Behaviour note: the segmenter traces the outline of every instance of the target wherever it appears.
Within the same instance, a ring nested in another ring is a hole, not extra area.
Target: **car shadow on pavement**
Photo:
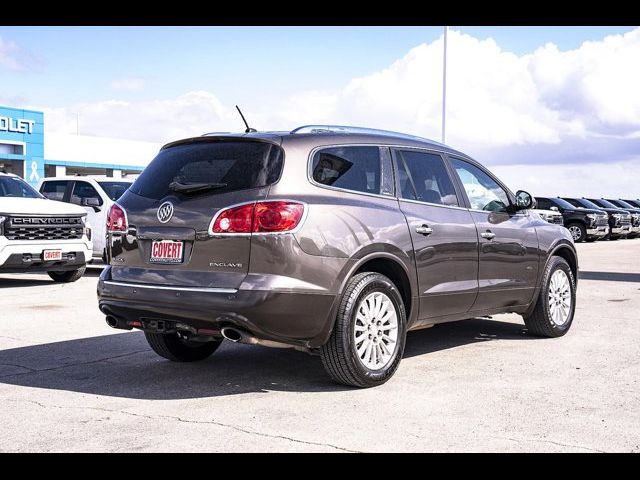
[[[94,268],[87,268],[83,277],[99,277],[103,270],[102,268],[92,267]]]
[[[324,371],[319,357],[292,350],[242,345],[225,342],[212,357],[202,362],[190,363],[175,363],[164,360],[150,350],[141,331],[109,335],[15,348],[0,351],[0,383],[22,386],[79,392],[88,394],[138,399],[159,399],[164,400],[201,398],[273,391],[310,392],[342,391],[352,389],[332,382]],[[404,357],[411,357],[476,342],[504,339],[534,339],[524,334],[522,325],[483,319],[475,319],[437,326],[431,329],[409,333]]]
[[[404,358],[431,353],[473,343],[500,340],[535,340],[539,338],[527,334],[525,324],[498,321],[487,318],[475,318],[467,320],[436,325],[431,328],[409,332],[405,348]]]
[[[49,284],[53,285],[56,283],[48,277],[30,278],[11,278],[11,276],[0,276],[0,291],[2,288],[19,287],[24,287],[41,286]]]
[[[640,282],[640,273],[607,272],[597,271],[579,271],[579,279],[584,280],[612,281],[625,282]]]

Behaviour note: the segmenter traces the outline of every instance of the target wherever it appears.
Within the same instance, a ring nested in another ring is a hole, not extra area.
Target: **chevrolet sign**
[[[27,134],[32,134],[35,122],[34,120],[20,119],[15,119],[10,117],[0,116],[0,131]]]

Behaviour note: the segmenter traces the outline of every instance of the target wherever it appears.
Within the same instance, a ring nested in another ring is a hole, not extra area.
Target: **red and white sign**
[[[150,262],[167,263],[182,263],[183,259],[183,250],[184,246],[182,241],[166,240],[154,240],[152,243]]]
[[[43,261],[58,261],[62,260],[62,250],[44,250],[43,253]]]

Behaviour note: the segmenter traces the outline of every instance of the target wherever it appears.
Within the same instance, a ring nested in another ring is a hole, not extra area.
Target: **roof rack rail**
[[[206,136],[223,135],[231,135],[234,133],[232,132],[226,132],[219,131],[215,132],[210,132],[202,134],[201,136]]]
[[[363,127],[352,126],[330,125],[305,125],[296,128],[289,133],[293,134],[314,133],[330,133],[334,134],[338,133],[371,134],[393,136],[424,141],[426,140],[432,143],[440,143],[426,138],[392,131]]]

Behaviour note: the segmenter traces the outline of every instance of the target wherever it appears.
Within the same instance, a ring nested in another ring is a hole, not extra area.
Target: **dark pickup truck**
[[[631,214],[631,232],[627,238],[636,238],[640,237],[640,206],[637,206],[633,203],[626,201],[622,200],[606,199],[606,201],[610,203],[619,208],[621,208],[627,211]]]
[[[624,209],[603,207],[586,198],[569,198],[563,197],[563,199],[578,208],[593,209],[598,209],[607,213],[609,225],[609,234],[604,238],[614,240],[621,238],[626,238],[631,231],[631,215]]]
[[[557,210],[562,214],[564,221],[564,225],[570,232],[575,242],[593,241],[604,238],[609,234],[609,225],[607,213],[599,209],[592,209],[575,206],[561,198],[536,197],[538,208],[550,210]]]

